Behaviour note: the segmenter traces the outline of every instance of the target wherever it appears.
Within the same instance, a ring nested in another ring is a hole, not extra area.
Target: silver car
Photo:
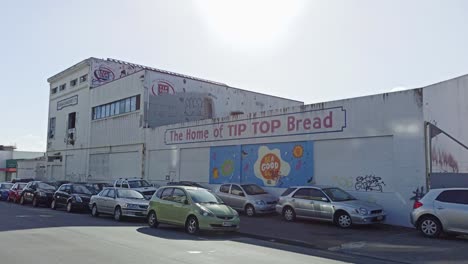
[[[328,186],[301,186],[289,188],[282,194],[276,207],[276,211],[283,216],[286,221],[294,221],[296,217],[333,222],[338,226],[342,228],[348,228],[354,224],[370,224],[379,223],[385,220],[386,215],[382,207],[377,204],[359,200],[354,197],[340,188]]]
[[[151,199],[152,195],[156,192],[157,188],[156,187],[145,180],[137,178],[132,178],[130,179],[120,179],[115,181],[113,187],[120,188],[126,188],[134,190],[139,192],[142,193],[147,200]]]
[[[233,208],[239,211],[243,211],[249,216],[254,216],[255,214],[259,214],[270,213],[275,211],[275,206],[278,200],[275,196],[271,195],[259,186],[255,184],[222,184],[220,188],[216,190],[216,194],[222,199],[224,203]]]
[[[421,200],[414,202],[414,208],[411,214],[411,223],[426,236],[429,237],[438,237],[442,232],[458,234],[468,234],[468,188],[447,188],[443,189],[436,189],[430,190]]]
[[[113,215],[115,220],[120,221],[124,217],[139,217],[141,218],[146,217],[146,213],[149,203],[142,194],[134,190],[128,189],[110,188],[106,188],[98,194],[91,197],[89,205],[91,210],[91,214],[96,217],[100,214],[108,214]]]

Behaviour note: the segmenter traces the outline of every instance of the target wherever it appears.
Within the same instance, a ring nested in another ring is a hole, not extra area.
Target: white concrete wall
[[[416,189],[426,184],[425,173],[423,117],[421,89],[371,96],[298,107],[283,108],[271,111],[234,117],[178,124],[146,130],[148,158],[146,165],[147,173],[152,181],[164,183],[168,174],[170,179],[189,179],[201,182],[209,182],[209,147],[221,146],[303,141],[314,141],[314,162],[313,183],[339,186],[362,199],[379,203],[388,211],[388,223],[399,225],[410,226],[409,216],[413,203],[412,198]],[[331,108],[334,114],[334,122],[333,127],[326,129],[287,131],[288,117],[299,119],[322,117],[327,116]],[[359,176],[373,176],[382,178],[378,181],[382,186],[382,192],[374,190],[356,190],[356,181]],[[226,131],[228,125],[243,125],[247,128],[244,133],[238,136],[225,134],[222,140],[213,136],[213,131],[223,125]],[[253,126],[254,122],[267,121],[271,123],[275,119],[282,124],[275,132],[270,131],[254,134]],[[187,128],[200,131],[208,130],[209,136],[194,143],[184,137],[184,132]],[[173,140],[169,137],[171,131],[182,134],[182,141]],[[277,195],[282,192],[283,188],[266,188]],[[192,170],[186,169],[185,163],[191,164]],[[345,117],[339,116],[346,112]]]
[[[424,120],[435,125],[468,146],[468,124],[467,120],[468,114],[468,74],[454,79],[432,85],[424,89]],[[468,151],[443,134],[441,134],[433,138],[432,143],[432,166],[433,172],[453,172],[468,173]]]

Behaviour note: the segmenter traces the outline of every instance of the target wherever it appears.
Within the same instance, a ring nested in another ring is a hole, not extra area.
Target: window
[[[64,192],[65,192],[66,188],[66,185],[62,185],[59,189],[59,191]]]
[[[326,197],[321,190],[314,189],[310,189],[309,192],[309,198],[312,200],[318,201],[322,201],[322,198],[326,198]]]
[[[239,196],[242,196],[239,194],[243,193],[242,189],[238,186],[236,185],[232,185],[231,190],[231,194]]]
[[[161,195],[164,189],[159,189],[155,194],[156,197],[161,198]]]
[[[293,196],[294,198],[303,199],[309,199],[309,189],[305,188],[301,188],[303,189],[299,189]]]
[[[76,112],[71,112],[73,113],[69,113],[68,118],[68,129],[74,129],[76,124]]]
[[[115,193],[114,189],[110,189],[106,196],[111,198],[115,198]]]
[[[186,200],[186,196],[184,191],[176,188],[177,189],[174,189],[172,196],[172,201],[180,203],[184,203],[184,200]]]
[[[87,74],[84,75],[79,78],[81,84],[82,83],[87,81]]]
[[[62,91],[66,89],[66,84],[63,84],[59,86],[59,91]]]
[[[228,184],[224,185],[221,185],[220,190],[220,192],[225,193],[229,193],[229,191],[230,185]]]
[[[123,183],[122,186],[122,188],[129,188],[129,184],[127,183]]]
[[[122,181],[120,180],[118,180],[115,185],[115,187],[121,187]]]
[[[173,190],[173,188],[165,188],[161,195],[161,199],[164,200],[170,200],[171,195]]]
[[[439,195],[436,199],[438,201],[448,203],[464,204],[468,204],[468,191],[460,190],[451,190],[449,191],[445,191],[440,194]]]
[[[102,105],[93,107],[92,110],[92,119],[94,120],[108,117],[125,113],[132,112],[136,111],[140,109],[140,95],[139,95],[128,98]]]
[[[295,188],[288,188],[288,189],[284,191],[281,195],[282,196],[287,196],[293,192],[293,191],[297,189]]]
[[[56,119],[57,118],[54,117],[50,118],[49,125],[49,139],[53,139],[55,136]]]
[[[72,80],[70,82],[70,86],[72,87],[77,85],[77,79]]]
[[[99,195],[99,196],[103,197],[107,196],[107,195],[109,191],[109,189],[106,189],[102,191]]]
[[[55,88],[51,89],[51,93],[54,94],[56,94],[58,90],[58,87],[53,87]]]

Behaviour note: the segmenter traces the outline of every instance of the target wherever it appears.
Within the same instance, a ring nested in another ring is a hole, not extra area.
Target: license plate
[[[380,221],[381,220],[383,220],[383,216],[377,216],[377,218],[376,219]]]
[[[227,227],[228,227],[232,226],[232,223],[230,222],[224,222],[223,221],[222,226]]]

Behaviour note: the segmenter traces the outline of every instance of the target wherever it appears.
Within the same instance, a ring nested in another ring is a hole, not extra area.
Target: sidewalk
[[[242,215],[240,233],[244,236],[313,248],[363,256],[394,261],[398,263],[468,263],[468,239],[462,237],[433,239],[423,237],[414,229],[384,225],[360,226],[349,229],[340,229],[332,224],[314,221],[298,220],[294,222],[287,222],[277,215],[267,215],[250,218]]]

